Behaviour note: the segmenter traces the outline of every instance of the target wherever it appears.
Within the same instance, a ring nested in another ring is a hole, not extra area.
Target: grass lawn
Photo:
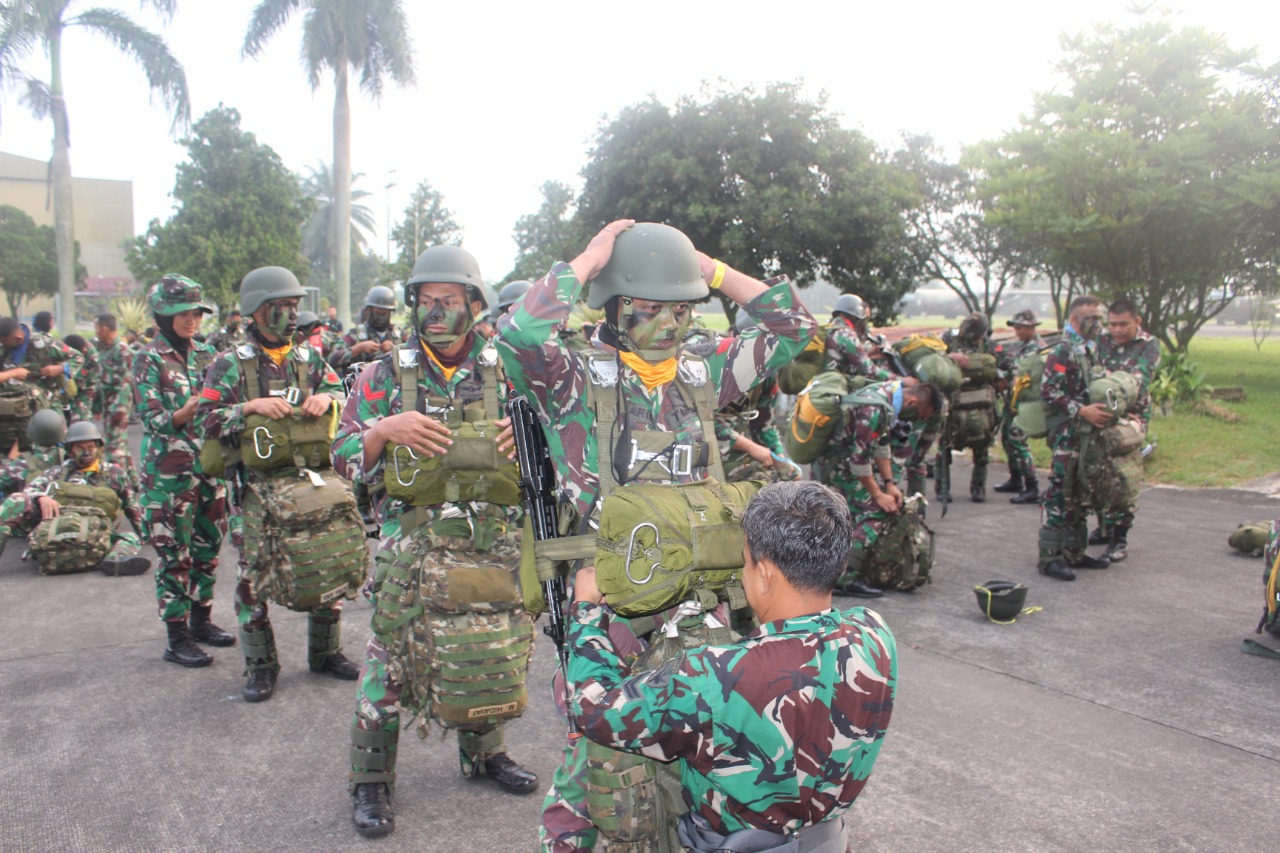
[[[1190,356],[1204,374],[1208,384],[1215,387],[1242,386],[1248,396],[1245,403],[1214,401],[1214,405],[1239,418],[1236,422],[1226,422],[1221,416],[1207,413],[1195,404],[1180,404],[1168,416],[1156,411],[1149,436],[1159,444],[1145,466],[1147,482],[1192,486],[1227,487],[1280,471],[1280,429],[1276,429],[1280,408],[1280,340],[1267,340],[1259,352],[1250,339],[1200,336],[1191,343]],[[1050,457],[1043,439],[1030,442],[1038,467],[1047,469]],[[1003,459],[997,442],[992,457]],[[997,481],[1004,472],[994,471]]]

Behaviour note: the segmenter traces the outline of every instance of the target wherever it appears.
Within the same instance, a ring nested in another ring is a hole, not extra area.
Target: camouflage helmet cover
[[[153,314],[160,316],[173,316],[192,310],[199,310],[205,313],[213,313],[214,309],[203,301],[201,285],[188,277],[176,274],[167,274],[159,282],[152,286],[148,294],[148,304]]]

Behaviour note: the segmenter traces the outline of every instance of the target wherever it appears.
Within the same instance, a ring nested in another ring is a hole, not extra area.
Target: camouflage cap
[[[199,310],[205,313],[213,313],[214,309],[202,301],[202,285],[182,275],[171,274],[163,277],[157,284],[153,285],[148,294],[148,305],[154,314],[162,316],[172,316],[191,310]]]
[[[1041,323],[1037,318],[1034,311],[1030,309],[1024,309],[1014,314],[1011,320],[1007,321],[1008,326],[1037,326]]]

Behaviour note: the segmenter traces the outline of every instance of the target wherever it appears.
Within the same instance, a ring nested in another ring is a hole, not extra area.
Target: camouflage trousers
[[[160,619],[167,621],[181,621],[186,619],[193,602],[204,604],[212,600],[219,553],[226,527],[226,487],[222,481],[198,475],[176,476],[149,474],[143,478],[141,497],[144,534],[160,556],[155,576]]]
[[[1042,523],[1045,528],[1057,530],[1067,530],[1075,528],[1085,522],[1081,490],[1076,473],[1079,460],[1079,434],[1074,425],[1068,422],[1053,427],[1048,431],[1047,442],[1052,455],[1050,474],[1042,502]]]
[[[816,466],[815,479],[832,488],[844,497],[854,522],[853,543],[848,562],[849,570],[836,582],[841,585],[857,578],[863,563],[861,557],[873,549],[890,515],[878,506],[860,480],[829,471],[826,466]]]
[[[801,471],[792,465],[775,460],[772,466],[768,467],[744,453],[734,451],[725,456],[723,463],[727,482],[741,482],[749,480],[758,480],[770,483],[799,480]]]
[[[1000,438],[1011,478],[1020,479],[1026,484],[1036,481],[1036,472],[1034,460],[1025,437],[1013,427],[1013,416],[1007,412],[1001,422]]]
[[[13,537],[27,537],[42,521],[42,514],[36,498],[23,493],[17,493],[5,499],[0,506],[0,548],[3,548],[3,540]],[[139,537],[131,531],[112,531],[111,538],[111,546],[106,558],[121,558],[135,556],[139,553],[141,545]]]
[[[136,484],[138,480],[137,467],[128,445],[128,433],[127,418],[124,426],[120,427],[113,426],[112,417],[109,413],[103,420],[103,430],[104,442],[103,457],[105,461],[119,465],[127,472]]]

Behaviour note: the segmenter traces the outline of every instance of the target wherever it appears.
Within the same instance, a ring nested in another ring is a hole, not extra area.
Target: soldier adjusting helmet
[[[610,259],[591,284],[588,296],[588,307],[601,309],[614,296],[630,297],[661,302],[684,302],[704,299],[711,292],[702,275],[695,247],[684,233],[669,225],[648,222],[634,224],[616,237]]]
[[[832,315],[843,314],[855,320],[866,321],[869,317],[869,312],[864,301],[860,296],[850,293],[845,293],[838,297],[832,308]]]
[[[65,419],[61,413],[54,409],[43,409],[33,414],[27,425],[27,435],[33,444],[48,447],[55,446],[64,442],[68,431]]]
[[[240,295],[240,311],[247,316],[251,315],[266,302],[276,299],[305,297],[306,292],[293,272],[283,267],[275,266],[269,266],[256,269],[247,274],[241,282]]]
[[[148,294],[148,303],[152,313],[158,316],[175,316],[190,310],[200,310],[205,313],[213,313],[214,309],[202,300],[202,285],[187,277],[175,274],[170,274],[165,276],[151,288]]]

